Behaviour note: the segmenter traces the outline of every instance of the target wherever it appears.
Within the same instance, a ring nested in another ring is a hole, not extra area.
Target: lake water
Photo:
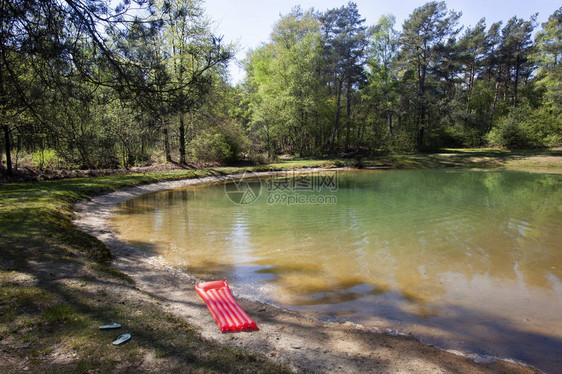
[[[550,372],[562,371],[562,176],[502,171],[397,170],[293,174],[248,183],[196,186],[145,195],[125,202],[116,207],[111,224],[120,239],[129,244],[163,257],[168,262],[205,280],[226,278],[232,285],[235,294],[267,302],[329,321],[353,321],[367,326],[412,334],[427,343],[472,353],[516,359]]]

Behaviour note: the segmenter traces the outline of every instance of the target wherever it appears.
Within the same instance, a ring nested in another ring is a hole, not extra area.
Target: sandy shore
[[[120,242],[111,231],[108,222],[115,204],[142,194],[190,185],[222,181],[236,176],[214,176],[205,178],[163,182],[130,188],[98,196],[78,203],[75,207],[76,216],[74,223],[77,227],[102,241],[113,253],[112,266],[133,278],[137,288],[157,299],[164,310],[184,319],[197,328],[203,337],[228,345],[267,355],[271,359],[285,364],[297,371],[352,373],[366,372],[387,373],[537,373],[540,371],[512,362],[494,359],[485,360],[444,351],[421,343],[413,337],[392,335],[353,324],[325,323],[263,303],[237,298],[240,304],[257,323],[261,331],[247,333],[221,334],[214,320],[194,288],[197,281],[193,276],[175,270],[163,262],[160,258],[143,253]],[[232,291],[236,297],[236,287]]]

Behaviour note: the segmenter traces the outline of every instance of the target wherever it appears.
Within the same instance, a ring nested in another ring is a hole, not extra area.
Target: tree
[[[468,90],[469,98],[473,91],[475,81],[478,77],[483,66],[483,61],[486,56],[487,51],[486,34],[486,26],[485,19],[481,19],[473,28],[468,28],[458,42],[458,47],[456,52],[464,70],[464,84],[466,84]]]
[[[371,49],[371,53],[370,57],[367,61],[369,68],[369,83],[374,91],[370,94],[376,97],[381,96],[385,103],[382,113],[386,116],[388,133],[392,138],[393,132],[393,123],[392,118],[396,110],[394,107],[396,99],[396,85],[398,80],[394,66],[398,53],[399,48],[398,41],[398,33],[394,30],[395,16],[382,16],[372,30]]]
[[[281,85],[277,91],[283,103],[283,110],[289,137],[292,141],[293,152],[304,156],[314,132],[313,127],[319,115],[321,102],[325,99],[325,85],[320,73],[323,62],[321,56],[321,38],[319,30],[319,23],[313,11],[302,12],[299,8],[295,8],[289,15],[282,17],[272,35],[272,39],[277,46],[277,54],[273,64],[274,73],[277,77],[277,82]],[[276,42],[277,36],[275,31],[290,37],[291,43],[282,43]]]
[[[278,78],[274,73],[272,65],[275,57],[274,45],[268,44],[261,46],[255,50],[249,53],[246,59],[247,83],[247,91],[250,96],[250,100],[249,107],[252,113],[250,122],[252,127],[251,132],[257,133],[257,138],[266,143],[265,145],[268,161],[276,153],[275,144],[281,130],[283,117],[281,101],[278,96],[279,84]]]
[[[538,70],[537,74],[538,80],[538,84],[546,90],[545,97],[549,105],[562,109],[562,7],[549,17],[548,21],[542,24],[543,29],[536,35],[536,51],[535,60],[538,65]]]
[[[270,43],[262,46],[251,53],[247,60],[248,81],[252,98],[252,123],[256,131],[263,132],[269,159],[275,152],[273,143],[280,142],[286,145],[286,150],[302,155],[312,148],[311,141],[320,137],[314,126],[319,122],[320,108],[325,101],[325,85],[321,75],[322,65],[322,46],[318,19],[312,10],[304,12],[297,6],[289,14],[281,17],[274,27]]]
[[[537,15],[533,15],[529,21],[525,21],[516,17],[510,19],[502,30],[502,38],[499,52],[505,75],[504,84],[504,100],[507,100],[509,96],[509,85],[512,84],[512,104],[514,108],[518,105],[518,90],[521,80],[528,80],[533,70],[533,67],[530,59],[533,45],[532,40],[532,33],[534,29]]]
[[[7,171],[11,173],[10,147],[10,135],[17,121],[9,113],[16,113],[18,117],[24,113],[37,125],[47,132],[53,132],[60,123],[50,121],[55,110],[57,92],[69,92],[87,101],[92,95],[82,95],[77,88],[82,83],[90,85],[89,90],[102,86],[106,86],[122,90],[131,89],[139,84],[130,73],[138,67],[125,62],[116,55],[108,42],[108,36],[116,30],[128,28],[132,18],[139,18],[135,16],[128,16],[128,10],[134,3],[129,1],[112,10],[108,7],[107,2],[100,0],[54,0],[46,1],[0,0],[0,33],[0,103],[2,117],[0,121],[5,134],[4,141],[7,159]],[[147,2],[139,0],[140,4],[137,14],[142,14],[143,10],[150,11],[150,7]],[[10,103],[10,97],[14,97],[14,107]]]
[[[161,30],[160,43],[159,47],[166,69],[169,78],[163,91],[167,95],[170,106],[170,111],[178,116],[180,164],[186,165],[186,114],[194,111],[201,105],[206,94],[212,87],[213,70],[222,64],[226,64],[232,56],[232,51],[230,47],[224,47],[221,43],[221,38],[211,35],[209,22],[204,16],[201,0],[166,0],[156,2],[163,24]]]
[[[462,13],[447,10],[445,2],[430,2],[419,8],[415,9],[412,14],[404,23],[400,41],[402,45],[401,56],[402,67],[407,70],[412,70],[417,87],[415,100],[417,109],[416,118],[416,141],[418,150],[424,150],[424,135],[428,125],[428,109],[431,99],[428,95],[428,75],[435,72],[434,70],[440,59],[440,52],[449,39],[458,34],[459,30],[455,28]]]
[[[325,48],[324,52],[331,83],[332,92],[335,98],[335,116],[332,131],[329,150],[330,155],[334,155],[336,136],[338,131],[342,125],[341,120],[341,104],[344,91],[346,103],[346,119],[345,124],[347,129],[345,141],[346,149],[350,142],[352,95],[364,78],[364,71],[363,66],[368,39],[366,33],[367,29],[364,25],[365,19],[361,18],[356,4],[350,1],[347,6],[329,10],[320,17],[324,38]]]

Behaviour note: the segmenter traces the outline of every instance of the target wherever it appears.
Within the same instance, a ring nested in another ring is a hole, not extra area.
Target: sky
[[[257,47],[261,44],[268,42],[274,24],[279,20],[280,16],[288,14],[292,8],[298,5],[305,10],[312,8],[318,11],[324,11],[334,8],[338,8],[347,4],[348,0],[204,0],[207,14],[214,22],[213,28],[216,35],[222,35],[226,43],[233,42],[239,45],[235,60],[230,63],[229,69],[232,83],[239,83],[244,77],[244,71],[239,65],[239,61],[245,58],[248,51]],[[496,21],[506,21],[514,16],[528,20],[534,13],[539,13],[537,20],[540,24],[546,21],[562,4],[555,0],[446,0],[448,9],[462,12],[460,24],[466,26],[474,25],[482,18],[486,18],[487,27]],[[396,29],[400,30],[403,23],[416,8],[421,6],[429,1],[421,0],[354,0],[362,17],[366,19],[366,26],[374,25],[382,15],[391,14],[396,17]]]

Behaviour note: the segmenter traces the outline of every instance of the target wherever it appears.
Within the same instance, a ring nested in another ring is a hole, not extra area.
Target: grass
[[[269,362],[264,358],[214,344],[201,338],[197,332],[184,321],[162,312],[156,303],[145,300],[132,300],[128,297],[123,301],[124,285],[114,281],[112,289],[104,289],[91,280],[77,285],[68,284],[57,287],[41,284],[17,287],[14,283],[6,284],[6,277],[4,273],[2,288],[8,290],[0,296],[3,355],[0,371],[11,369],[16,371],[64,373],[86,372],[91,369],[100,372],[186,372],[204,373],[211,372],[284,372],[283,368]],[[120,332],[99,330],[97,326],[112,320],[119,320],[134,338],[126,345],[116,348],[111,343]]]
[[[109,266],[110,254],[105,246],[96,239],[77,230],[71,223],[73,204],[93,194],[154,181],[206,176],[217,172],[210,170],[186,171],[176,171],[26,183],[0,184],[0,346],[0,372],[62,373],[105,372],[188,372],[201,373],[224,372],[286,372],[285,368],[271,362],[264,357],[217,345],[204,339],[186,322],[163,311],[158,301],[136,290],[131,278]],[[100,331],[97,326],[118,320],[134,337],[131,342],[117,348],[110,343],[116,338],[115,332]]]
[[[164,311],[158,302],[137,290],[131,278],[108,265],[111,255],[105,246],[96,239],[76,229],[72,224],[73,206],[77,201],[98,193],[156,181],[201,177],[215,174],[313,167],[332,167],[351,166],[356,160],[289,160],[268,165],[197,170],[184,170],[24,183],[11,183],[0,185],[0,352],[0,372],[64,373],[85,372],[282,372],[287,370],[261,356],[221,346],[203,339],[192,326]],[[549,170],[562,170],[562,152],[558,150],[525,152],[512,152],[480,149],[468,150],[448,149],[439,154],[419,155],[393,155],[370,158],[362,161],[365,166],[390,165],[396,168],[486,167]],[[100,331],[97,326],[119,320],[135,338],[117,349],[110,343],[116,336],[110,332]]]
[[[445,148],[438,153],[426,154],[392,155],[369,158],[363,161],[364,166],[372,166],[384,164],[391,165],[395,168],[416,169],[466,168],[474,168],[522,170],[562,173],[562,150],[558,149],[544,150],[533,150],[511,151],[485,148],[459,149]]]
[[[421,154],[396,154],[366,157],[361,159],[361,164],[366,167],[389,166],[400,169],[427,169],[460,168],[472,169],[476,168],[497,169],[511,169],[547,172],[555,172],[562,173],[562,149],[530,150],[513,151],[488,148],[470,148],[462,149],[446,148],[437,153]],[[281,161],[270,164],[243,168],[244,170],[259,171],[292,169],[297,168],[323,168],[346,167],[357,167],[357,161],[353,158],[344,159],[339,158],[326,160],[312,159],[294,159]],[[241,170],[240,168],[216,168],[224,172],[235,172]]]

